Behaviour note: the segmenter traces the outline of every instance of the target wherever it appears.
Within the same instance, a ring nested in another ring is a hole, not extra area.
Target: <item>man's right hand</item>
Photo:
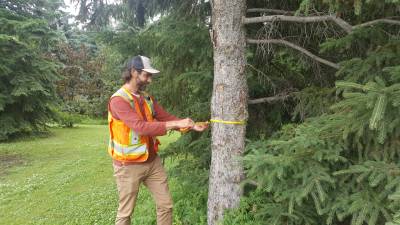
[[[179,122],[178,126],[180,126],[177,128],[192,128],[195,124],[193,120],[189,118],[187,118],[185,119],[177,121]]]
[[[184,119],[175,121],[170,121],[166,122],[166,126],[168,130],[173,129],[188,128],[192,128],[195,124],[193,120],[189,118]]]

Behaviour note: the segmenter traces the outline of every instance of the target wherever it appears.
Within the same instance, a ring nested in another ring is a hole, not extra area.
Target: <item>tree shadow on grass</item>
[[[48,138],[54,136],[54,133],[49,130],[44,130],[42,131],[30,132],[20,133],[11,136],[6,140],[2,140],[1,139],[0,144],[3,143],[8,144],[6,143],[11,143],[23,141],[28,141],[37,139]]]
[[[13,167],[15,166],[26,165],[27,161],[23,159],[23,157],[19,155],[15,154],[10,154],[4,153],[6,154],[0,154],[0,179],[4,177],[9,174],[9,170]]]
[[[8,150],[8,145],[11,144],[19,142],[27,142],[32,141],[38,139],[42,139],[51,137],[55,135],[54,132],[51,132],[48,130],[45,131],[33,132],[28,133],[20,134],[17,136],[12,136],[8,139],[6,140],[0,141],[0,144],[4,144],[5,145],[1,147],[4,147],[5,151],[0,151],[0,179],[4,178],[5,176],[9,174],[11,168],[19,166],[25,166],[28,164],[28,160],[22,156],[23,155],[12,153],[9,148]]]

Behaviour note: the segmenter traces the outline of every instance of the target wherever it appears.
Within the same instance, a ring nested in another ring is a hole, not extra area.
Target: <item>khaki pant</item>
[[[123,165],[121,166],[113,164],[114,170],[114,175],[116,178],[117,187],[119,195],[119,205],[115,223],[117,225],[131,225],[131,215],[134,209],[139,187],[142,182],[151,192],[156,203],[157,215],[157,225],[172,225],[172,207],[173,205],[167,182],[167,175],[162,164],[159,155],[152,162],[148,163],[128,165]]]

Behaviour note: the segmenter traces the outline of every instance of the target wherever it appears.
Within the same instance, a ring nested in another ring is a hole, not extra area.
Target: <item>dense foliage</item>
[[[108,96],[105,92],[105,86],[101,75],[102,65],[104,58],[99,55],[97,46],[93,38],[80,31],[72,30],[68,33],[67,41],[59,45],[57,55],[59,60],[64,66],[58,71],[62,78],[57,84],[57,92],[60,98],[61,111],[73,114],[87,115],[93,117],[106,117],[106,108]]]
[[[399,78],[400,47],[399,27],[381,24],[359,28],[350,33],[328,38],[320,38],[318,42],[304,44],[307,48],[320,44],[320,53],[328,57],[334,55],[334,60],[340,60],[340,69],[335,72],[321,67],[318,74],[322,78],[308,76],[302,88],[297,81],[294,102],[287,112],[292,115],[292,122],[285,122],[283,127],[268,137],[252,141],[247,145],[247,153],[243,161],[247,169],[247,183],[254,187],[243,200],[242,207],[236,212],[232,212],[226,219],[226,224],[350,224],[354,225],[399,224],[400,202],[398,196],[400,188],[399,142],[400,138],[399,121],[400,106],[398,100],[400,92]],[[352,12],[352,5],[332,3],[329,8],[337,13],[343,13],[343,17],[353,24],[394,15],[398,3],[384,3],[380,1],[371,1],[367,3],[356,1]],[[307,64],[301,63],[299,67],[289,61],[297,60],[289,55],[286,50],[278,51],[269,56],[273,63],[286,64],[289,70],[295,69],[302,79],[307,76]],[[302,10],[310,7],[324,12],[323,3],[304,1],[298,6]],[[380,12],[369,13],[372,7],[381,8]],[[284,77],[293,75],[284,71]],[[320,34],[316,28],[315,38]]]
[[[51,107],[54,103],[55,99],[55,82],[58,78],[57,69],[57,63],[53,61],[53,57],[51,54],[52,49],[57,41],[57,34],[49,28],[45,20],[31,16],[21,16],[9,10],[4,9],[0,9],[0,87],[0,141],[20,134],[44,129],[46,122],[53,118]]]

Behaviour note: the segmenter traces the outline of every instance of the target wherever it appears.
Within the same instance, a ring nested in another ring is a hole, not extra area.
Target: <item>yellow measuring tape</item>
[[[209,121],[203,122],[197,122],[194,124],[198,125],[202,125],[210,123],[210,122],[215,123],[231,124],[236,125],[242,125],[246,124],[246,121],[226,121],[222,120],[210,119]],[[182,128],[181,127],[180,132],[184,134],[185,133],[186,133],[191,129],[189,128]]]
[[[210,119],[210,122],[216,123],[231,124],[239,125],[243,125],[247,122],[245,121],[226,121],[222,120]]]

